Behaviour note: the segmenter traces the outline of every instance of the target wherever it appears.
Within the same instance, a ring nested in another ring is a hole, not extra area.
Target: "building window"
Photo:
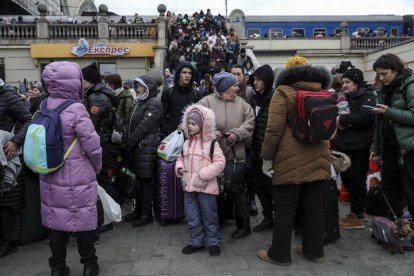
[[[305,35],[305,30],[302,28],[296,28],[292,29],[292,31],[291,36],[295,38],[295,37],[297,38],[306,36]]]
[[[279,28],[271,28],[273,29],[269,29],[269,35],[270,39],[278,39],[283,38],[283,29]]]
[[[261,35],[261,33],[260,29],[256,28],[252,28],[247,30],[247,37],[250,39],[260,39]]]
[[[391,28],[391,37],[399,37],[399,32],[398,28]]]
[[[112,74],[116,74],[116,64],[114,63],[102,63],[98,65],[100,66],[99,67],[101,78],[102,78],[108,75]]]
[[[0,78],[6,82],[5,73],[5,69],[4,58],[0,58]]]
[[[323,38],[327,36],[327,30],[324,28],[315,28],[313,31],[313,37],[318,38]]]
[[[372,32],[370,28],[365,28],[365,27],[363,28],[357,28],[357,36],[362,37],[369,37],[371,32]]]

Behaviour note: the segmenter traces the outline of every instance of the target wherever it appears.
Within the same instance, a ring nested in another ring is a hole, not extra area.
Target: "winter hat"
[[[100,73],[98,69],[98,66],[96,62],[92,62],[91,64],[87,66],[82,69],[83,79],[84,79],[95,85],[101,83],[101,78]]]
[[[195,109],[191,111],[188,116],[188,119],[192,119],[200,128],[203,128],[203,117],[200,111],[196,109]]]
[[[37,81],[37,82],[34,83],[32,87],[33,88],[37,88],[42,94],[43,90],[43,86],[42,83]]]
[[[237,77],[230,73],[223,71],[222,72],[215,74],[212,81],[213,86],[215,87],[218,93],[221,93],[225,91],[229,88],[234,85],[238,82]]]
[[[291,67],[299,65],[305,65],[309,64],[306,58],[305,58],[301,56],[296,55],[288,59],[287,63],[285,67],[285,69],[291,68]]]
[[[363,72],[360,70],[356,68],[352,68],[348,70],[342,75],[341,81],[344,78],[348,78],[359,86],[360,86],[364,83],[364,79]]]

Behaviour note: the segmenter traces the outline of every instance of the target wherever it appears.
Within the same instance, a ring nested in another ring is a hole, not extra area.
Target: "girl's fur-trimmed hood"
[[[201,137],[203,141],[211,141],[215,139],[216,138],[215,131],[216,129],[215,116],[214,112],[210,109],[201,105],[197,104],[193,104],[193,105],[188,106],[185,110],[182,121],[182,126],[186,137],[189,137],[188,130],[188,123],[187,123],[189,115],[194,109],[198,110],[202,115],[203,119],[203,127],[201,133]]]
[[[311,82],[316,82],[321,83],[322,89],[329,89],[331,85],[332,81],[332,77],[330,72],[326,68],[322,66],[301,65],[295,66],[288,69],[282,71],[277,78],[275,87],[278,87],[280,85],[292,85],[292,84],[300,81]]]

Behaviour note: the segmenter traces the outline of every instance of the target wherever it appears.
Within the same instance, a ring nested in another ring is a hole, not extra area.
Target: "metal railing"
[[[37,38],[37,34],[36,25],[34,24],[0,24],[0,38],[5,39],[32,39]]]
[[[49,26],[49,37],[52,39],[67,39],[88,38],[98,38],[98,24],[70,24],[54,23],[50,23]]]
[[[368,38],[362,37],[352,37],[351,40],[351,48],[354,49],[363,49],[378,48],[382,48],[398,44],[408,40],[412,38],[392,37],[366,37]]]
[[[151,24],[153,23],[148,24],[144,23],[145,24],[122,24],[116,23],[118,24],[109,24],[109,34],[110,38],[114,38],[137,39],[156,39],[158,35],[158,29],[157,24]]]

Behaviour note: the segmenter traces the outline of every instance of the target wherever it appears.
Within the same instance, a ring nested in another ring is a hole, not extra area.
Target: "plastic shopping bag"
[[[105,225],[112,222],[120,222],[122,218],[121,208],[120,205],[113,200],[100,185],[96,185],[98,186],[98,193],[102,203],[104,211],[104,221],[103,225]]]
[[[172,161],[176,160],[181,153],[184,143],[184,135],[182,131],[177,129],[169,135],[163,140],[161,142],[158,148],[157,153],[159,157],[167,161]]]

